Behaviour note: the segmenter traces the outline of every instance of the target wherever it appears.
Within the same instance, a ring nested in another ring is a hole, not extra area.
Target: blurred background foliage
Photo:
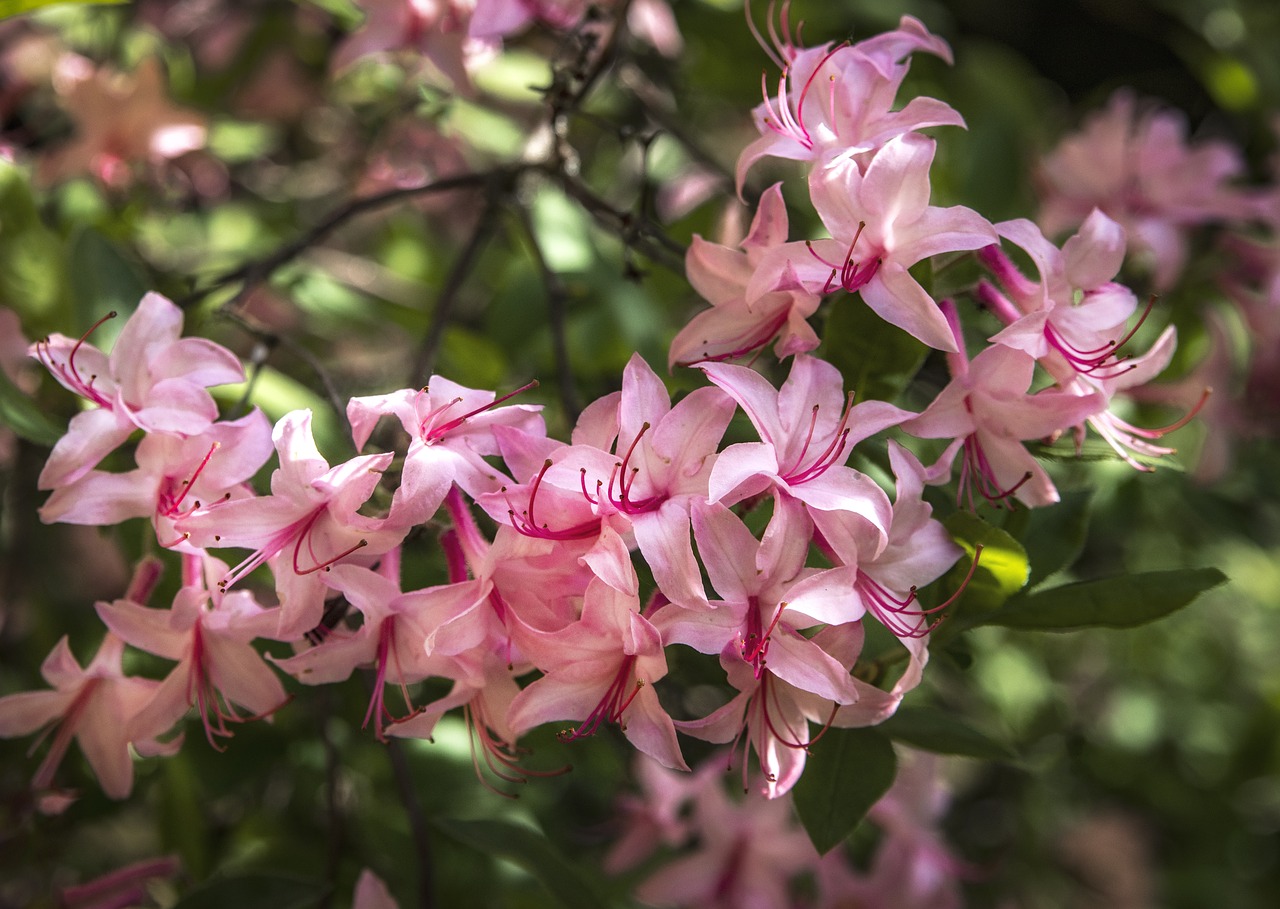
[[[0,42],[31,31],[52,34],[89,58],[130,68],[152,54],[164,59],[176,101],[211,118],[210,149],[167,175],[108,192],[86,178],[33,189],[29,168],[0,161],[0,303],[22,313],[26,334],[77,333],[112,308],[127,312],[148,287],[192,303],[187,328],[226,344],[252,364],[252,388],[219,391],[228,410],[247,394],[273,418],[301,406],[316,410],[319,447],[335,461],[353,452],[331,400],[395,389],[425,365],[467,386],[511,389],[536,376],[553,432],[564,438],[577,407],[614,388],[633,350],[660,365],[674,331],[699,307],[675,252],[635,241],[614,215],[660,220],[674,242],[718,232],[732,193],[727,175],[746,140],[765,61],[733,0],[674,0],[686,48],[675,64],[635,46],[570,121],[569,136],[600,217],[552,179],[524,182],[516,205],[492,210],[483,185],[393,205],[347,221],[255,287],[234,322],[217,315],[237,285],[215,286],[216,278],[267,255],[369,188],[369,161],[437,175],[492,167],[518,153],[539,121],[557,39],[536,30],[515,41],[470,99],[454,99],[384,63],[332,78],[325,70],[331,47],[360,17],[345,1],[250,3],[143,2],[90,9],[63,7],[1,25]],[[908,702],[955,710],[1011,747],[1016,760],[953,762],[956,799],[946,823],[960,853],[980,869],[966,889],[976,907],[1271,907],[1280,888],[1280,523],[1273,441],[1240,444],[1230,473],[1208,486],[1173,468],[1141,475],[1116,462],[1091,463],[1083,554],[1066,579],[1187,566],[1219,566],[1232,580],[1171,617],[1139,629],[1041,635],[990,626],[953,637]],[[611,732],[567,747],[546,730],[532,738],[533,767],[574,771],[529,782],[511,802],[477,784],[461,720],[446,719],[434,743],[385,748],[359,729],[369,690],[355,678],[344,686],[304,691],[269,724],[248,724],[217,754],[195,733],[176,759],[140,762],[134,797],[121,806],[103,797],[74,752],[62,770],[83,794],[73,812],[33,822],[23,803],[33,766],[28,740],[0,740],[0,907],[51,905],[48,886],[72,883],[155,853],[178,852],[190,881],[227,871],[280,871],[331,884],[334,905],[344,905],[361,867],[374,867],[405,906],[416,903],[422,868],[390,759],[408,763],[424,818],[500,818],[542,829],[573,861],[540,875],[441,828],[431,837],[438,906],[559,906],[581,875],[582,899],[626,901],[641,872],[611,880],[594,869],[609,841],[616,794],[626,786],[630,748]],[[1227,138],[1243,149],[1256,179],[1268,177],[1280,96],[1280,8],[1271,0],[831,0],[795,3],[807,43],[874,34],[911,13],[952,44],[955,67],[920,56],[910,77],[915,91],[947,99],[967,118],[969,131],[943,130],[934,181],[939,204],[968,203],[993,220],[1034,215],[1031,163],[1123,85],[1186,111],[1193,135]],[[119,595],[146,533],[128,524],[109,532],[39,524],[34,482],[46,450],[23,442],[3,474],[0,694],[37,687],[39,663],[64,632],[85,661],[101,635],[90,604]],[[5,108],[4,134],[36,153],[65,141],[70,126],[48,97],[33,92]],[[1193,325],[1222,295],[1209,281],[1189,280],[1161,304],[1186,329],[1179,367],[1188,370],[1205,348]],[[661,188],[696,169],[718,188],[710,202],[664,217]],[[462,151],[399,142],[409,113],[462,140]],[[433,539],[417,539],[406,582],[437,583],[442,569]],[[37,392],[45,416],[63,426],[75,405],[47,380]],[[1191,465],[1205,432],[1192,425],[1176,438]],[[1059,464],[1063,490],[1085,489],[1080,465]],[[434,318],[446,291],[454,308],[446,325]],[[551,320],[560,318],[568,345],[559,351]],[[941,382],[940,364],[926,363],[922,378]],[[792,236],[812,235],[817,223],[798,221]],[[460,275],[457,264],[470,243],[475,257]],[[768,185],[763,167],[748,191]]]

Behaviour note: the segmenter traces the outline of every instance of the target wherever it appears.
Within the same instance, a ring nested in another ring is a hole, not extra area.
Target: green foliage
[[[23,439],[41,446],[51,447],[65,434],[66,429],[57,425],[23,392],[4,373],[0,371],[0,424],[7,426]]]
[[[893,739],[916,748],[941,754],[956,755],[991,761],[1013,761],[1017,756],[1012,749],[975,728],[955,713],[933,707],[902,707],[878,728]]]
[[[434,822],[435,829],[482,854],[511,861],[539,881],[556,900],[558,904],[569,909],[600,909],[607,904],[593,880],[565,858],[542,833],[528,827],[503,821],[481,820],[440,819]]]
[[[226,909],[231,906],[240,909],[310,909],[321,906],[331,890],[330,886],[321,881],[282,875],[264,873],[219,874],[191,890],[175,904],[174,909]]]
[[[896,774],[897,758],[889,738],[875,728],[838,729],[830,727],[819,741],[812,745],[803,775],[793,791],[796,810],[816,849],[824,855],[844,840],[891,785]]]
[[[1062,632],[1095,627],[1114,628],[1130,628],[1157,620],[1189,604],[1206,591],[1225,583],[1227,577],[1215,567],[1132,573],[1115,577],[1074,583],[1030,593],[1010,599],[998,610],[984,614],[974,624],[989,624],[1021,629]]]
[[[79,5],[120,5],[129,1],[127,0],[0,0],[0,19],[6,18],[36,11],[47,7]]]
[[[929,349],[909,334],[886,322],[860,300],[850,295],[842,295],[830,305],[819,354],[840,370],[847,388],[854,392],[857,400],[895,400],[918,371]]]

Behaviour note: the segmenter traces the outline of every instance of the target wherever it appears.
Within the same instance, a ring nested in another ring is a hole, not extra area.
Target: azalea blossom
[[[914,17],[903,16],[897,29],[857,43],[800,48],[793,46],[784,10],[783,37],[771,28],[774,50],[757,37],[783,71],[775,93],[765,81],[763,103],[752,112],[760,137],[743,151],[737,164],[736,181],[740,193],[748,170],[765,155],[807,161],[819,169],[841,158],[874,150],[891,139],[919,129],[940,125],[965,125],[959,114],[943,101],[917,96],[895,111],[896,94],[909,69],[910,54],[924,50],[952,63],[950,47]]]
[[[997,241],[995,230],[985,218],[962,205],[945,208],[930,205],[929,172],[936,148],[935,141],[912,133],[888,140],[862,169],[851,159],[810,173],[810,197],[831,239],[782,244],[761,257],[746,290],[751,299],[791,275],[809,292],[825,294],[837,289],[854,292],[878,315],[930,346],[945,351],[956,351],[955,341],[937,304],[908,271],[917,262],[947,252],[981,249]]]
[[[57,381],[95,406],[73,417],[64,436],[57,442],[39,478],[40,489],[51,489],[70,483],[86,474],[137,429],[187,436],[203,433],[217,417],[217,408],[206,388],[244,381],[244,369],[232,352],[204,338],[181,338],[183,317],[181,310],[161,294],[147,293],[121,329],[109,356],[87,342],[88,334],[76,340],[57,333],[30,346],[30,355],[43,363]]]
[[[207,117],[193,110],[174,104],[169,97],[160,61],[154,57],[144,58],[133,73],[123,74],[106,67],[97,68],[84,57],[68,53],[58,62],[54,83],[75,123],[77,133],[69,143],[51,152],[40,163],[38,173],[42,181],[48,183],[88,173],[110,187],[128,184],[133,166],[140,163],[153,166],[204,146],[207,133]]]
[[[271,477],[272,495],[208,504],[178,522],[178,527],[197,548],[238,547],[254,551],[229,571],[219,583],[226,590],[259,566],[271,561],[282,610],[277,636],[291,641],[315,626],[320,620],[326,587],[323,577],[325,570],[348,557],[372,557],[398,544],[406,530],[389,526],[386,519],[366,517],[356,511],[372,494],[393,457],[390,453],[360,456],[330,468],[312,439],[310,410],[290,412],[277,423],[272,435],[280,464]]]
[[[738,358],[752,353],[775,341],[774,352],[780,358],[815,349],[820,341],[807,320],[816,310],[822,297],[805,289],[793,276],[784,272],[773,285],[747,293],[751,277],[767,251],[786,242],[788,231],[786,205],[778,183],[763,192],[748,235],[739,243],[740,251],[704,240],[696,234],[687,253],[686,270],[690,283],[713,307],[698,313],[673,339],[669,354],[669,366]]]
[[[159,723],[194,706],[200,716],[208,742],[217,750],[223,750],[214,737],[227,738],[232,734],[226,724],[270,715],[288,700],[280,681],[251,645],[253,638],[274,634],[279,616],[260,606],[248,591],[221,592],[214,586],[227,567],[212,557],[188,554],[183,556],[187,583],[179,591],[170,610],[151,609],[127,599],[96,605],[99,616],[111,631],[133,647],[177,662],[136,721],[145,725],[154,717]],[[236,704],[250,711],[246,716],[236,712]]]
[[[164,744],[156,738],[170,729],[181,714],[181,710],[166,716],[153,714],[143,723],[137,719],[153,698],[162,683],[123,675],[121,663],[125,641],[113,634],[106,635],[90,665],[82,668],[71,652],[66,636],[60,639],[41,667],[41,674],[53,690],[19,693],[0,698],[0,738],[23,736],[44,728],[53,738],[31,784],[38,793],[51,789],[55,772],[73,739],[78,742],[104,793],[115,799],[127,798],[133,786],[133,765],[130,746],[145,754],[170,753],[180,745],[180,738]]]
[[[960,440],[963,452],[958,499],[975,508],[975,493],[993,504],[1015,496],[1027,506],[1038,507],[1058,501],[1058,493],[1046,471],[1023,445],[1023,441],[1052,438],[1106,408],[1103,394],[1080,387],[1080,393],[1049,388],[1029,395],[1036,360],[1025,352],[1001,345],[988,346],[970,362],[962,348],[963,340],[953,305],[946,312],[953,321],[958,352],[947,356],[953,379],[923,413],[902,424],[905,431],[920,438],[938,438]]]

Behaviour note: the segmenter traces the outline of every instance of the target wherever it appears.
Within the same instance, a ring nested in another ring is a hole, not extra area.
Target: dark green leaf
[[[17,312],[27,331],[44,334],[64,326],[66,294],[66,259],[62,241],[41,223],[26,176],[18,168],[0,159],[0,299],[0,304]]]
[[[974,728],[951,712],[932,707],[913,707],[900,709],[878,728],[892,738],[917,748],[942,754],[958,755],[986,760],[1013,760],[1016,756],[1010,748]]]
[[[1226,576],[1214,567],[1140,573],[1065,585],[1011,599],[1002,609],[982,617],[979,623],[1016,628],[1050,631],[1073,631],[1091,627],[1128,628],[1154,621],[1187,605],[1203,592],[1225,582]]]
[[[897,768],[896,756],[889,738],[877,729],[866,728],[848,729],[830,728],[820,741],[813,746],[802,777],[793,790],[794,801],[798,814],[816,849],[825,854],[845,839],[892,784]]]
[[[138,268],[123,255],[113,243],[95,229],[87,227],[76,233],[69,246],[68,257],[71,264],[70,277],[71,288],[78,304],[86,309],[80,313],[82,321],[89,324],[110,310],[128,314],[136,309],[140,300],[149,288]]]
[[[1026,530],[1020,535],[1030,562],[1029,587],[1034,587],[1056,572],[1072,565],[1083,549],[1089,521],[1092,493],[1089,489],[1063,494],[1060,502],[1052,506],[1027,510]]]
[[[854,391],[858,401],[869,399],[894,400],[916,374],[928,353],[928,348],[904,331],[886,322],[858,298],[846,295],[834,300],[828,312],[820,354],[841,371],[848,389]]]
[[[0,19],[35,11],[47,7],[61,5],[120,5],[128,0],[0,0]]]
[[[51,421],[26,394],[16,387],[4,373],[0,371],[0,423],[10,428],[20,437],[35,444],[51,447],[65,434],[65,428],[60,428]]]
[[[174,909],[276,909],[308,909],[319,905],[331,888],[327,883],[311,879],[264,873],[247,873],[232,875],[217,875],[192,890],[175,904]]]
[[[524,826],[500,821],[449,819],[435,822],[435,826],[447,836],[482,853],[507,859],[535,877],[563,905],[572,909],[601,909],[607,902],[591,879],[562,855],[540,832]]]

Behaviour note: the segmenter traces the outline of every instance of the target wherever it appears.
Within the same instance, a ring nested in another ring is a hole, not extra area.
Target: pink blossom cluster
[[[444,711],[462,707],[485,761],[502,777],[514,774],[517,738],[543,722],[574,722],[562,737],[575,739],[617,722],[635,747],[669,767],[685,769],[676,730],[712,741],[740,740],[757,755],[770,796],[789,790],[803,769],[810,724],[862,725],[884,719],[919,680],[930,626],[914,592],[949,568],[959,554],[920,496],[927,472],[895,444],[896,501],[845,463],[855,442],[911,415],[875,400],[849,407],[838,371],[818,358],[798,356],[781,390],[745,366],[706,364],[709,384],[672,405],[661,379],[637,356],[626,368],[621,389],[587,407],[567,444],[548,438],[539,409],[434,377],[427,388],[352,399],[347,412],[357,447],[365,447],[384,417],[392,417],[407,434],[406,450],[363,454],[331,467],[314,445],[308,411],[287,413],[273,428],[257,410],[237,420],[218,420],[207,388],[243,377],[235,357],[208,341],[180,336],[182,313],[161,296],[149,293],[106,355],[84,338],[52,337],[31,347],[55,378],[90,402],[52,453],[39,482],[52,492],[41,513],[44,520],[103,526],[139,516],[151,519],[157,547],[179,554],[182,585],[168,609],[148,608],[154,569],[145,564],[129,596],[96,608],[110,632],[93,663],[82,670],[62,640],[43,668],[52,690],[0,699],[0,735],[21,735],[49,726],[55,739],[35,781],[44,790],[72,738],[77,739],[109,795],[128,794],[132,773],[128,747],[154,754],[179,745],[164,736],[192,705],[215,748],[234,722],[268,715],[286,701],[281,682],[251,643],[259,639],[291,642],[298,652],[273,664],[308,685],[340,681],[358,667],[373,666],[377,680],[366,718],[378,735],[428,738]],[[703,719],[672,720],[654,687],[667,673],[666,649],[678,643],[719,658],[736,696]],[[891,692],[852,677],[867,612],[904,639],[912,664]],[[439,540],[449,569],[446,583],[404,592],[398,573],[407,536],[427,523],[446,526]],[[125,643],[176,663],[164,681],[132,678],[120,670]],[[716,449],[736,408],[744,409],[761,439]],[[137,429],[136,469],[120,473],[96,468]],[[772,499],[772,513],[760,539],[732,506]],[[416,705],[409,687],[430,678],[452,682],[448,696]],[[393,486],[386,512],[374,517],[360,511],[383,482]],[[264,565],[271,572],[272,604],[261,604],[249,578]],[[248,484],[275,448],[269,495]],[[647,564],[656,588],[642,592],[632,553]],[[323,621],[337,600],[359,622]],[[213,553],[226,548],[248,552],[232,567]],[[832,567],[808,565],[815,541]],[[395,711],[387,689],[400,688],[404,707]]]
[[[643,758],[637,765],[638,793],[625,795],[619,803],[620,834],[606,859],[606,870],[619,874],[648,863],[658,853],[659,863],[637,887],[636,896],[647,905],[716,909],[752,909],[756,907],[799,907],[827,909],[849,905],[949,909],[963,905],[960,883],[977,872],[950,851],[939,828],[950,798],[937,757],[909,751],[894,784],[872,808],[868,816],[882,836],[867,867],[858,867],[841,848],[820,856],[796,821],[787,797],[770,801],[753,792],[735,800],[720,783],[722,760],[713,758],[688,775],[675,774]],[[797,882],[808,877],[813,894],[799,899]]]
[[[108,355],[89,341],[56,335],[30,348],[60,384],[86,400],[42,472],[43,520],[102,526],[147,517],[155,530],[154,547],[177,555],[182,585],[167,609],[148,606],[155,570],[145,562],[128,596],[96,607],[109,632],[93,662],[82,669],[63,639],[43,667],[51,690],[0,698],[0,736],[51,730],[52,744],[34,782],[44,792],[74,737],[108,794],[122,798],[132,787],[131,751],[157,755],[180,746],[170,731],[193,706],[214,748],[242,721],[269,716],[287,700],[277,670],[309,685],[340,681],[369,666],[376,679],[365,720],[378,737],[428,738],[445,711],[461,709],[481,760],[501,779],[522,780],[517,741],[532,728],[557,721],[570,741],[614,722],[637,749],[666,767],[687,770],[679,735],[733,745],[745,780],[758,767],[757,791],[774,799],[799,780],[816,729],[881,723],[921,680],[938,609],[923,606],[917,592],[949,570],[961,554],[924,499],[925,486],[946,483],[959,456],[958,500],[1052,504],[1058,493],[1025,443],[1092,428],[1132,462],[1167,451],[1112,410],[1115,398],[1160,371],[1173,351],[1171,329],[1142,357],[1122,357],[1137,299],[1115,280],[1126,250],[1125,227],[1098,210],[1059,248],[1027,220],[993,225],[972,209],[930,205],[934,141],[919,130],[963,121],[937,99],[896,100],[913,52],[949,57],[947,44],[907,16],[896,30],[853,44],[796,47],[786,30],[773,43],[783,74],[754,114],[761,137],[742,152],[739,180],[766,155],[804,162],[810,199],[831,237],[791,242],[780,185],[764,192],[747,238],[735,249],[696,238],[686,262],[691,284],[712,304],[674,338],[670,363],[697,368],[707,381],[673,404],[662,380],[637,354],[625,367],[620,389],[589,404],[566,443],[549,437],[539,408],[434,376],[426,387],[352,399],[345,408],[356,450],[366,449],[391,418],[408,444],[330,464],[314,443],[309,411],[221,420],[207,388],[242,380],[241,363],[216,343],[181,336],[182,312],[158,293],[145,296]],[[837,368],[812,354],[819,342],[807,319],[831,293],[849,295],[946,356],[953,380],[919,415],[882,401],[854,402]],[[939,255],[977,250],[993,276],[974,295],[1008,325],[970,361],[957,305],[933,299],[910,270]],[[705,717],[672,716],[658,691],[676,644],[719,660],[731,694]],[[895,496],[848,464],[858,443],[894,426],[918,438],[948,440],[946,455],[929,467],[896,440],[887,444]],[[854,675],[868,616],[901,641],[906,668],[885,690]],[[437,529],[448,573],[441,584],[403,591],[400,569],[422,527]],[[120,659],[126,644],[175,663],[163,681],[124,675]],[[780,385],[752,367],[728,363],[769,346],[791,366]],[[139,434],[132,471],[100,471],[101,460]],[[1028,279],[1000,249],[1002,239],[1024,250],[1039,274]],[[756,438],[721,446],[731,419],[741,411]],[[452,685],[445,697],[421,704],[412,687],[433,678]],[[292,657],[264,659],[255,640],[292,644]],[[249,483],[275,453],[268,494]]]
[[[780,183],[763,193],[747,236],[734,249],[695,237],[686,265],[690,281],[712,307],[697,314],[671,344],[670,363],[696,365],[750,355],[771,344],[779,358],[811,351],[820,344],[809,320],[829,296],[852,294],[886,321],[947,356],[952,382],[923,413],[900,424],[916,437],[951,440],[944,466],[959,455],[959,498],[963,502],[1018,500],[1034,508],[1058,501],[1055,485],[1024,443],[1073,434],[1079,445],[1089,427],[1135,468],[1173,451],[1156,441],[1179,424],[1154,430],[1137,427],[1120,416],[1125,396],[1165,369],[1177,343],[1171,327],[1140,357],[1120,353],[1142,322],[1132,323],[1138,300],[1116,279],[1128,249],[1126,226],[1095,206],[1061,248],[1025,218],[994,224],[970,208],[932,206],[929,174],[937,142],[918,131],[927,127],[964,124],[958,112],[937,99],[916,97],[901,105],[897,96],[914,52],[927,52],[950,61],[950,48],[915,19],[904,17],[897,30],[852,44],[797,47],[786,26],[771,31],[774,60],[783,68],[775,92],[766,82],[764,102],[753,112],[760,137],[743,151],[736,170],[741,188],[750,169],[767,156],[804,162],[809,199],[830,237],[789,242],[787,214]],[[959,308],[951,300],[935,300],[911,273],[921,262],[974,250],[992,274],[973,289],[976,300],[1007,325],[970,361]],[[1220,154],[1187,155],[1179,179],[1195,179],[1206,168],[1218,175]],[[1003,240],[1023,250],[1037,271],[1036,280],[1024,275],[1000,246]],[[831,305],[856,305],[842,298]]]

